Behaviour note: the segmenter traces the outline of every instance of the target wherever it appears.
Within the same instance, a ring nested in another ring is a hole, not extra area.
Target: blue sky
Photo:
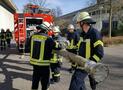
[[[59,6],[62,10],[63,14],[66,14],[80,9],[84,8],[88,6],[88,4],[87,4],[89,0],[47,0],[46,5],[45,6],[49,8],[56,8],[54,7]],[[27,3],[28,3],[29,0],[13,0],[13,1],[16,5],[20,12],[21,11],[23,10],[23,6]]]

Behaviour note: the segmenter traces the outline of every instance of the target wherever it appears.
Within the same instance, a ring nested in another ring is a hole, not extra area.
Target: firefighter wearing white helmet
[[[76,54],[77,54],[77,44],[79,40],[79,35],[77,31],[75,30],[73,25],[71,24],[69,24],[67,30],[68,28],[67,39],[68,41],[69,39],[70,44],[67,48],[68,51],[73,53]],[[71,74],[76,68],[76,64],[74,63],[72,63],[70,68],[69,71]]]
[[[85,86],[85,82],[84,81],[86,77],[89,74],[84,70],[87,66],[92,65],[93,65],[93,63],[99,62],[102,58],[104,54],[103,49],[103,45],[102,38],[100,34],[96,29],[92,27],[93,26],[91,25],[96,23],[89,14],[88,12],[81,12],[76,15],[76,20],[75,20],[78,25],[79,23],[80,29],[81,27],[82,33],[80,35],[80,39],[77,45],[78,47],[78,55],[79,55],[89,60],[90,60],[86,65],[85,63],[85,68],[80,68],[82,67],[77,66],[77,68],[74,73],[72,77],[71,83],[69,89],[70,90],[86,90]],[[92,89],[92,90],[96,90],[96,86],[97,82],[94,79],[92,75],[89,75],[90,84]],[[75,83],[78,82],[80,83]]]
[[[74,25],[70,24],[68,26],[68,30],[73,29],[74,31]]]
[[[43,22],[42,24],[36,27],[38,31],[38,32],[33,35],[32,36],[30,40],[31,45],[30,49],[31,47],[30,54],[30,62],[32,66],[33,64],[33,70],[32,85],[32,90],[38,90],[39,82],[40,80],[42,85],[42,90],[48,90],[49,86],[50,72],[50,62],[52,55],[52,50],[54,49],[55,45],[55,44],[54,40],[50,37],[48,36],[46,32],[49,30],[50,30],[50,24],[47,22]]]
[[[62,62],[62,57],[55,53],[53,53],[53,58],[51,60],[51,69],[52,75],[51,82],[52,84],[56,82],[59,82],[60,80],[60,70]],[[60,30],[58,26],[54,26],[53,29],[54,35],[52,37],[55,42],[58,43],[57,40],[58,42],[61,38],[60,34]],[[56,49],[58,46],[58,44],[56,44]]]
[[[46,22],[44,22],[40,25],[38,26],[42,29],[41,30],[46,32],[51,29],[52,29],[51,26],[51,24],[50,23],[45,21]]]
[[[84,22],[90,24],[96,24],[96,23],[89,14],[88,12],[81,12],[77,14],[76,19],[78,20],[75,20],[79,23],[80,22]]]
[[[59,35],[61,31],[60,30],[58,26],[54,26],[53,29],[54,34],[55,36]]]

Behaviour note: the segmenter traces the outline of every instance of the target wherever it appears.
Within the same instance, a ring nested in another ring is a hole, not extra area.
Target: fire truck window
[[[26,19],[26,23],[27,27],[32,26],[40,25],[42,23],[42,19]]]

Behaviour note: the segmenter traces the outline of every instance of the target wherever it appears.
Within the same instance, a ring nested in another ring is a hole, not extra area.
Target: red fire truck
[[[36,26],[41,24],[42,22],[46,21],[50,23],[53,23],[53,18],[46,10],[45,14],[42,9],[41,11],[37,5],[30,5],[26,7],[30,8],[31,12],[23,13],[15,13],[14,16],[14,35],[17,46],[19,51],[22,52],[24,50],[28,50],[28,41],[32,32],[34,32]]]

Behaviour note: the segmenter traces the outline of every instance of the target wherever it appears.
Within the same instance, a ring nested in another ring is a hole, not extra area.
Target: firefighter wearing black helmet
[[[12,37],[12,34],[9,28],[8,30],[7,28],[6,33],[6,37],[7,45],[10,49],[11,45],[10,45]]]
[[[5,29],[1,29],[0,40],[1,38],[1,44],[0,42],[1,46],[1,51],[6,50],[6,34],[4,30]]]

